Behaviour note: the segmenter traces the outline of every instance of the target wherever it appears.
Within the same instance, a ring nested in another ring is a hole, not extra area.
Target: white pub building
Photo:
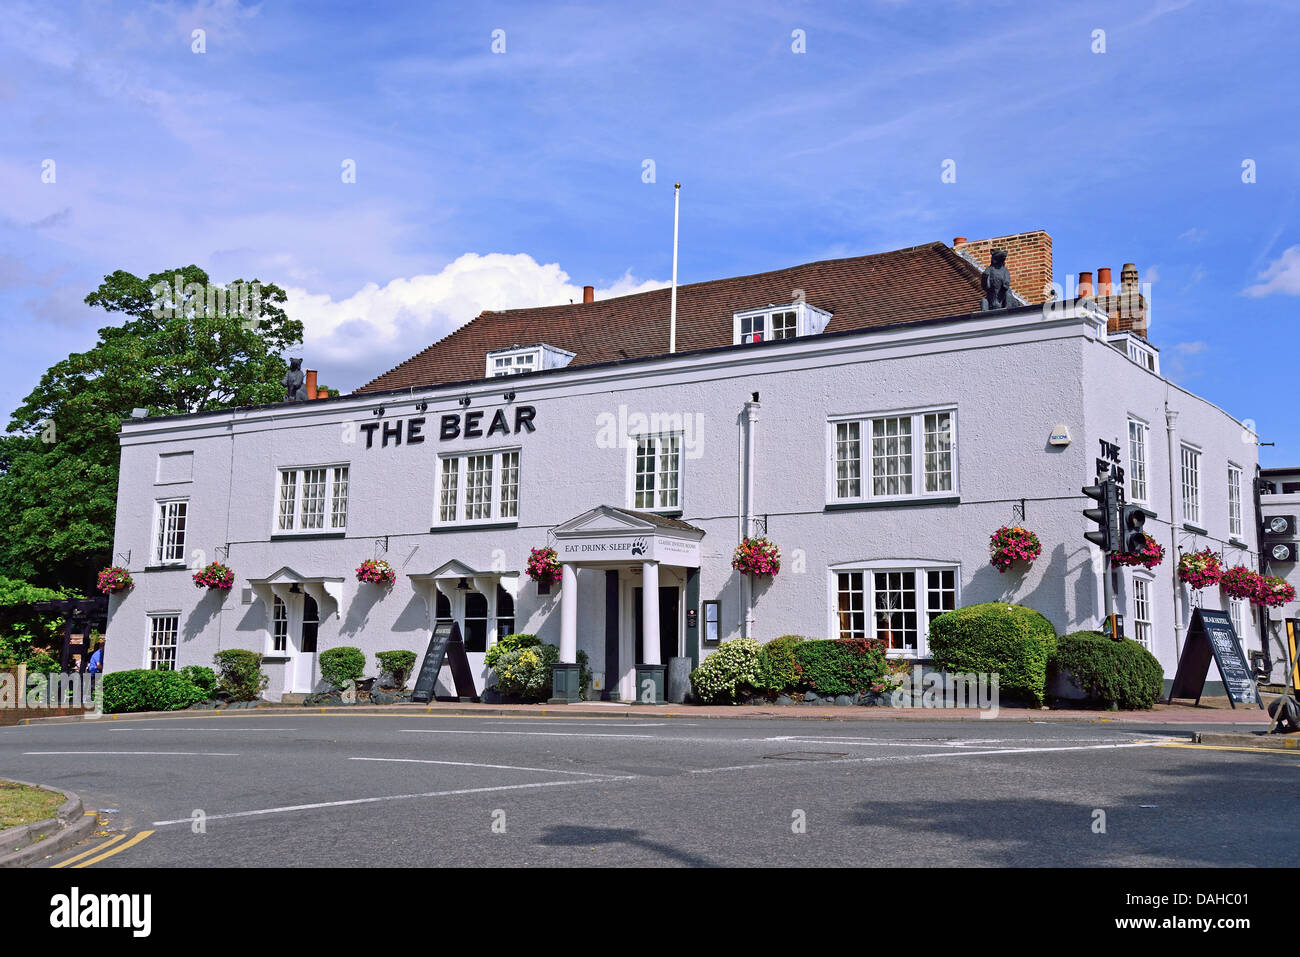
[[[129,420],[123,424],[115,551],[136,585],[111,597],[106,670],[210,665],[217,650],[244,647],[264,654],[268,698],[294,700],[320,687],[318,653],[342,645],[361,647],[372,670],[376,651],[407,649],[422,655],[436,622],[458,622],[480,692],[493,678],[482,657],[500,635],[529,631],[558,646],[565,664],[585,650],[596,678],[592,697],[634,699],[638,664],[651,672],[676,658],[696,663],[721,641],[741,636],[880,637],[896,655],[926,659],[928,622],[949,608],[995,600],[1026,604],[1045,614],[1061,633],[1101,626],[1101,553],[1082,537],[1092,526],[1082,514],[1103,446],[1118,451],[1128,499],[1151,510],[1147,529],[1167,550],[1162,566],[1115,571],[1117,610],[1172,677],[1194,600],[1223,608],[1219,591],[1191,594],[1174,574],[1179,551],[1211,547],[1256,568],[1256,437],[1240,420],[1162,377],[1135,268],[1079,275],[1077,293],[1050,299],[1051,238],[1041,231],[974,242],[938,243],[679,287],[674,352],[669,351],[669,290],[547,307],[485,313],[350,395],[199,414]],[[989,563],[989,534],[1006,524],[1035,531],[1044,549],[1034,565],[1001,573]],[[782,549],[781,572],[760,582],[731,568],[733,551],[744,536],[765,535]],[[1006,248],[1016,306],[981,312],[981,274],[993,247]],[[555,547],[563,581],[548,590],[524,574],[531,548]],[[237,583],[228,593],[194,587],[193,569],[216,558],[233,567]],[[358,582],[354,571],[365,558],[385,558],[398,574],[391,587]],[[1261,649],[1261,626],[1249,605],[1231,604],[1246,650]]]

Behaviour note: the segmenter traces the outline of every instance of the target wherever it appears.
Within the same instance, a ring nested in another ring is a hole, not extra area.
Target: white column
[[[643,652],[644,660],[639,664],[656,665],[663,664],[660,660],[660,627],[658,601],[659,579],[658,563],[646,561],[642,563],[642,592]]]
[[[561,663],[576,663],[577,643],[577,580],[575,567],[568,563],[561,564],[560,651],[559,659]]]

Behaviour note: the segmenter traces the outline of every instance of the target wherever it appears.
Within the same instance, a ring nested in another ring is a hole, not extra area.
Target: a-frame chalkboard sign
[[[1195,607],[1187,636],[1169,694],[1169,703],[1175,698],[1195,698],[1198,705],[1202,695],[1211,657],[1215,661],[1229,697],[1231,706],[1235,709],[1237,703],[1256,704],[1260,709],[1264,707],[1230,618],[1226,612]]]
[[[412,701],[424,703],[433,699],[437,679],[445,660],[450,665],[457,696],[459,701],[478,701],[475,686],[458,624],[453,622],[438,622],[433,632],[412,695]]]

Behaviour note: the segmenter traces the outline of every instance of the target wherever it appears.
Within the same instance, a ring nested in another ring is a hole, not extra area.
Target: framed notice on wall
[[[720,640],[720,601],[713,600],[703,602],[703,621],[704,625],[702,639],[704,643],[717,644]]]

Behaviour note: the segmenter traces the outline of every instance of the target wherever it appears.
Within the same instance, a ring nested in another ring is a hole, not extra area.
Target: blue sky
[[[671,272],[672,182],[683,184],[680,281],[690,282],[964,236],[970,239],[1040,228],[1053,234],[1056,277],[1134,261],[1151,286],[1152,338],[1172,379],[1259,426],[1263,464],[1300,464],[1300,431],[1290,387],[1300,292],[1300,231],[1295,224],[1300,138],[1288,76],[1294,69],[1300,5],[1268,2],[974,3],[276,3],[18,3],[0,23],[0,306],[8,347],[0,357],[0,412],[12,411],[50,363],[89,346],[108,317],[81,304],[103,275],[119,267],[140,274],[195,262],[221,281],[255,277],[288,287],[295,314],[307,323],[306,360],[333,387],[354,388],[485,309],[565,302],[591,283],[602,297],[666,282]],[[941,182],[943,160],[956,161],[956,183]],[[55,183],[41,182],[44,160],[55,160]],[[1256,182],[1242,182],[1242,161],[1254,160]],[[356,183],[342,182],[343,161],[355,161]],[[193,30],[204,30],[205,53],[193,53]],[[804,31],[806,53],[792,51],[794,30]],[[1105,30],[1105,53],[1093,53],[1095,30]],[[643,182],[644,160],[654,160],[655,182]],[[504,31],[505,53],[491,51],[496,30]]]

